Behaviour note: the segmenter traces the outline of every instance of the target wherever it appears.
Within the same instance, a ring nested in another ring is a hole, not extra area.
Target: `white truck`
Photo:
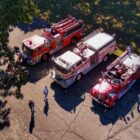
[[[52,71],[51,72],[51,78],[61,86],[64,88],[67,88],[76,81],[79,81],[82,77],[84,75],[90,71],[92,69],[98,64],[102,62],[107,60],[108,56],[112,54],[116,48],[116,44],[115,35],[111,35],[104,32],[100,29],[97,30],[91,33],[82,39],[77,45],[74,49],[73,51],[68,51],[61,55],[57,57],[53,60],[54,62],[54,67]]]

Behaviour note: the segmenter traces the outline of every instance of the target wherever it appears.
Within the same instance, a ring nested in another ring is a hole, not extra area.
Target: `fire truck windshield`
[[[55,64],[55,69],[63,74],[68,74],[69,72],[69,70],[67,70]]]
[[[27,53],[25,54],[32,56],[33,52],[33,50],[32,50],[23,43],[22,48],[23,53]]]
[[[110,73],[105,73],[104,77],[110,84],[114,84],[118,85],[121,81],[121,80],[116,78],[112,77],[113,76],[108,74]]]

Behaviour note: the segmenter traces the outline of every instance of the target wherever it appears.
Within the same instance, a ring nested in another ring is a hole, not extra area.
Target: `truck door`
[[[108,53],[108,51],[106,47],[104,48],[100,50],[99,49],[98,55],[98,59],[100,60],[98,60],[100,64],[104,59],[105,57]]]
[[[63,40],[62,38],[63,44],[64,47],[69,45],[71,42],[72,35],[70,35],[74,32],[73,31],[72,29],[64,33]]]
[[[96,52],[93,56],[92,55],[90,59],[91,65],[97,64],[95,63],[98,63],[97,54]]]
[[[34,48],[33,58],[34,56],[34,61],[37,62],[40,60],[40,48],[36,48],[35,50]]]

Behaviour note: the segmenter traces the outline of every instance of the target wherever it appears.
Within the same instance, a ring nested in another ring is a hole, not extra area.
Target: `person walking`
[[[46,101],[48,100],[48,87],[46,85],[43,91],[44,96],[45,94],[44,101]]]
[[[31,109],[31,113],[34,113],[35,111],[35,103],[31,100],[29,100],[29,108]]]

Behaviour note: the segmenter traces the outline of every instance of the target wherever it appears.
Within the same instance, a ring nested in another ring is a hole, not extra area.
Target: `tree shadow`
[[[22,93],[21,94],[21,89],[20,88],[16,90],[14,96],[18,99],[23,99],[24,97]]]
[[[17,27],[19,28],[26,33],[29,31],[34,31],[36,29],[49,28],[50,27],[50,23],[38,17],[37,17],[35,18],[34,18],[31,24],[27,23],[18,24]]]
[[[32,135],[33,130],[35,126],[35,117],[34,112],[31,112],[31,118],[29,126],[29,131]]]
[[[0,100],[0,130],[4,130],[2,129],[9,127],[10,125],[9,115],[11,110],[10,108],[4,108],[6,107],[7,101],[5,100]]]
[[[9,90],[4,90],[0,92],[0,96],[4,98],[9,97],[7,96],[12,96],[13,95],[11,91]]]
[[[133,112],[133,108],[134,109],[136,104],[138,101],[138,95],[137,97],[138,91],[136,90],[137,88],[138,85],[139,87],[139,81],[140,83],[139,79],[134,86],[129,90],[127,94],[118,101],[115,106],[114,105],[111,109],[107,110],[106,109],[105,107],[100,104],[99,104],[94,101],[92,103],[91,111],[95,112],[94,113],[99,115],[101,123],[104,125],[106,125],[111,124],[109,123],[115,124],[118,119],[122,120],[127,124],[130,119],[127,115],[130,111],[130,114],[133,119],[135,117]]]
[[[4,97],[5,99],[8,96],[14,96],[18,99],[23,99],[23,94],[21,93],[21,89],[22,85],[25,85],[28,81],[28,77],[23,68],[23,65],[19,65],[18,67],[20,67],[18,70],[17,65],[16,63],[15,65],[11,66],[11,69],[13,70],[8,70],[8,66],[7,68],[4,72],[4,70],[0,71],[0,96]]]

